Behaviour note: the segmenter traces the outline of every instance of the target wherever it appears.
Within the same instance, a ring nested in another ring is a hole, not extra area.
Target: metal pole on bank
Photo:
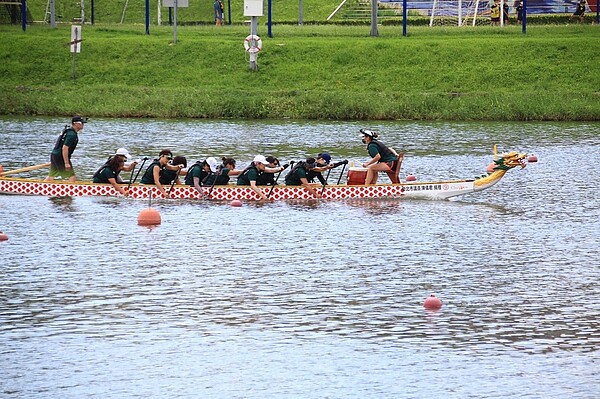
[[[26,0],[22,0],[21,5],[21,11],[22,25],[22,29],[25,33],[26,29],[27,21],[26,22],[27,16],[27,4]]]
[[[407,0],[403,0],[403,36],[407,37]]]
[[[268,20],[267,24],[268,30],[268,37],[271,38],[273,37],[272,32],[272,0],[268,0]]]
[[[55,0],[51,0],[50,3],[50,24],[52,29],[55,29],[56,27],[56,17],[55,4]]]
[[[244,16],[251,17],[251,34],[245,38],[244,45],[246,51],[249,55],[249,68],[254,71],[258,69],[257,62],[258,53],[262,48],[262,42],[258,34],[258,17],[263,15],[263,0],[244,0]]]
[[[150,5],[149,4],[149,0],[145,0],[145,24],[146,34],[149,35],[150,33],[149,27],[150,25],[150,14],[149,9]]]
[[[522,33],[525,34],[526,34],[526,24],[527,6],[527,0],[523,0],[522,19]]]
[[[600,0],[596,0],[596,23],[599,24],[600,22]]]
[[[94,25],[95,21],[95,9],[94,0],[91,0],[91,24]]]

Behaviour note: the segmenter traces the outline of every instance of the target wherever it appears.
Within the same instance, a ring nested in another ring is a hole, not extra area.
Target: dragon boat
[[[421,182],[417,181],[386,184],[364,185],[366,169],[349,167],[346,184],[327,185],[316,187],[324,199],[381,198],[407,198],[441,200],[482,191],[498,183],[508,171],[516,167],[524,168],[527,154],[512,152],[500,156],[496,155],[493,163],[488,166],[487,174],[481,177],[472,179]],[[17,178],[8,177],[17,170],[4,172],[0,177],[0,194],[33,195],[53,197],[78,197],[89,196],[112,197],[121,196],[112,185],[79,181],[75,182],[45,182],[39,179]],[[205,195],[212,200],[247,200],[256,201],[261,198],[248,186],[239,186],[231,184],[226,186],[204,187]],[[303,186],[293,186],[277,185],[262,187],[263,192],[268,193],[271,200],[285,200],[311,199],[315,198]],[[129,198],[138,199],[158,198],[161,196],[158,188],[152,185],[130,184],[125,183],[129,188]],[[172,185],[168,197],[175,199],[200,199],[204,198],[194,187],[183,185]],[[19,171],[31,170],[30,166]]]

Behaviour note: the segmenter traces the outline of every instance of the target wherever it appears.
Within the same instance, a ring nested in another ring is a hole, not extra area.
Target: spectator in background
[[[224,12],[224,5],[222,1],[223,0],[215,0],[214,5],[214,9],[215,25],[217,26],[221,26],[222,24]]]
[[[494,0],[494,4],[490,6],[490,10],[491,22],[492,26],[498,26],[500,23],[500,7],[499,0]]]
[[[503,20],[504,24],[508,24],[510,23],[509,8],[508,2],[505,0],[503,4]]]
[[[569,17],[569,21],[570,21],[574,18],[572,17],[578,16],[580,24],[584,22],[585,11],[586,7],[586,0],[580,0],[579,4],[578,4],[574,13]]]
[[[516,6],[517,17],[517,21],[520,25],[522,23],[523,15],[523,2],[521,1],[520,0]]]

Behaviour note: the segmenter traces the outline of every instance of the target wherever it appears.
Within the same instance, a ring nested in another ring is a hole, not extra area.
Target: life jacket
[[[76,136],[75,144],[74,146],[69,148],[69,155],[71,155],[77,145],[79,139],[77,134],[74,129],[70,126],[69,125],[65,125],[65,126],[61,132],[55,143],[53,150],[58,150],[62,148],[64,144],[66,137],[68,131],[70,130],[74,132],[75,132]]]
[[[166,167],[161,169],[159,176],[159,182],[164,185],[170,184],[175,180],[177,179],[179,173],[178,172],[180,171],[176,171],[168,170]]]
[[[380,159],[383,159],[390,155],[395,156],[391,150],[385,145],[377,140],[374,139],[370,142],[374,144],[379,148]]]
[[[248,177],[247,176],[248,172],[252,169],[255,169],[257,172],[257,176],[260,176],[263,172],[259,170],[258,169],[253,162],[238,176],[237,183],[239,185],[250,185],[250,181]]]
[[[109,166],[109,163],[113,157],[114,156],[109,156],[106,162],[94,173],[93,178],[93,179],[97,177],[102,171],[104,168]],[[115,174],[117,177],[121,170],[115,171],[114,170],[112,171],[116,173]]]
[[[193,177],[191,172],[197,169],[194,168],[199,168],[201,172],[200,175],[200,179],[201,183],[205,178],[206,180],[206,176],[203,177],[204,173],[205,173],[203,169],[203,161],[198,161],[192,165],[188,170],[187,174],[186,174],[184,182],[186,185],[193,186],[194,184]]]
[[[298,169],[303,168],[305,169],[307,176],[308,181],[309,172],[312,167],[314,167],[314,164],[308,164],[304,161],[298,161],[292,168],[285,177],[285,181],[287,185],[300,185],[301,183],[300,179],[297,174]]]
[[[140,183],[145,184],[155,184],[154,180],[153,171],[154,166],[158,166],[162,169],[160,175],[164,169],[164,167],[160,165],[160,163],[158,159],[156,159],[152,161],[152,162],[148,167],[145,172],[140,181]]]
[[[224,165],[218,165],[216,172],[212,172],[208,174],[204,180],[204,184],[207,186],[220,185],[227,185],[230,179],[228,175],[223,173]]]

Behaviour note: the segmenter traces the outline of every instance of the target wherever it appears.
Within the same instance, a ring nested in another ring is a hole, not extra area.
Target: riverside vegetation
[[[436,120],[600,120],[600,31],[597,25],[530,26],[524,35],[519,26],[451,28],[408,27],[408,37],[402,37],[402,26],[379,26],[379,37],[369,37],[369,24],[351,26],[329,25],[273,25],[273,38],[267,38],[266,17],[262,17],[258,32],[263,40],[263,48],[258,57],[258,71],[251,71],[242,43],[250,28],[241,24],[217,28],[210,25],[182,25],[177,28],[177,44],[173,44],[173,27],[152,25],[147,36],[143,24],[106,24],[84,25],[82,53],[76,57],[76,81],[72,77],[73,58],[65,44],[70,38],[70,25],[61,23],[57,29],[35,24],[22,31],[19,26],[0,26],[0,115],[67,115],[79,113],[89,116],[117,117],[202,118],[269,118],[367,120],[387,119]]]

